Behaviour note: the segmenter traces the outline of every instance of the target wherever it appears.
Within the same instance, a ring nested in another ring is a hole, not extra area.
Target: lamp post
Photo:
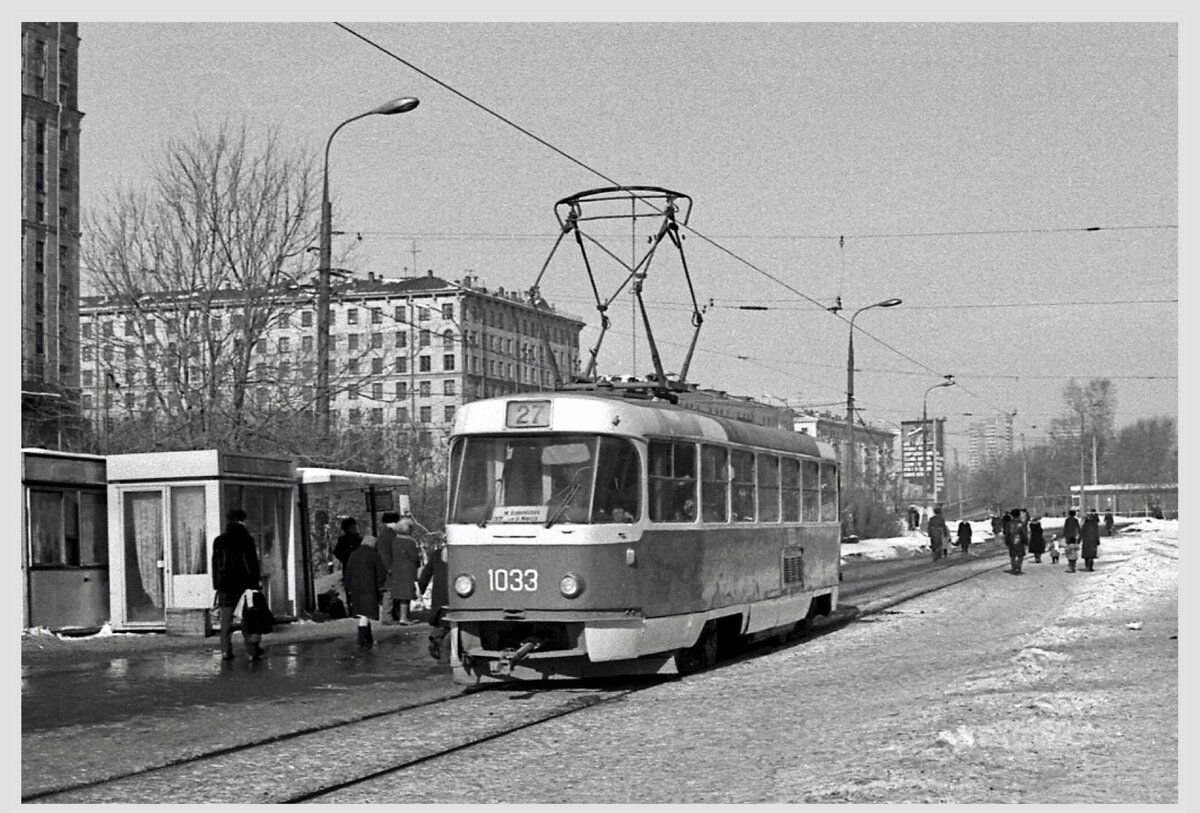
[[[419,105],[419,100],[410,96],[393,100],[373,109],[345,120],[332,131],[325,146],[324,157],[319,255],[317,310],[317,409],[322,437],[328,437],[330,429],[330,381],[329,370],[330,298],[332,210],[329,192],[329,152],[334,136],[347,124],[370,115],[392,115],[410,111]]]
[[[954,375],[947,375],[944,381],[929,387],[925,392],[923,398],[922,424],[923,438],[923,465],[925,469],[925,479],[924,497],[925,501],[929,502],[930,482],[933,477],[933,467],[930,457],[930,434],[927,415],[927,404],[928,394],[934,389],[955,385]],[[933,481],[934,499],[936,503],[936,481]]]
[[[856,309],[850,320],[847,369],[847,411],[846,415],[847,429],[847,436],[845,460],[846,484],[846,493],[848,497],[853,486],[854,472],[854,322],[858,315],[864,311],[878,307],[888,308],[902,304],[902,300],[898,298],[891,298]]]

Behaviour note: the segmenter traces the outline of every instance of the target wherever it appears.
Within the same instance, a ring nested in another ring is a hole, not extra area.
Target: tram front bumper
[[[583,657],[592,662],[627,660],[646,654],[645,618],[633,611],[571,613],[549,612],[462,611],[450,611],[445,616],[458,636],[460,652],[473,659],[509,661],[515,652],[521,652],[519,660],[530,661]],[[529,648],[529,641],[538,641],[536,647]]]

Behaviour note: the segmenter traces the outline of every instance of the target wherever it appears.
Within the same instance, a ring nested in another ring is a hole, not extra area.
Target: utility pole
[[[1094,487],[1098,482],[1097,475],[1097,439],[1095,431],[1093,431],[1092,442],[1092,483]],[[1095,490],[1093,496],[1093,507],[1098,513],[1098,490]]]

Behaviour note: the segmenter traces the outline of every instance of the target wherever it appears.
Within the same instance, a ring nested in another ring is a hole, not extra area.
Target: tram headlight
[[[454,590],[459,596],[465,598],[470,596],[475,591],[475,580],[470,574],[459,574],[454,581]]]
[[[560,591],[565,598],[574,598],[580,595],[584,589],[584,584],[581,578],[572,573],[567,573],[560,581]]]

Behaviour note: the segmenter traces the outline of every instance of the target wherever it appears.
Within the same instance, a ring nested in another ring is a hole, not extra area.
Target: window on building
[[[359,335],[355,333],[347,334],[348,350],[352,352],[357,350],[359,345]]]
[[[427,307],[418,307],[418,322],[425,322],[429,320],[430,316],[430,309]]]
[[[383,408],[371,408],[371,423],[375,425],[381,425],[383,422]]]
[[[383,334],[380,332],[375,332],[371,334],[370,343],[371,348],[375,349],[379,349],[383,347]]]
[[[283,360],[278,363],[278,372],[280,380],[286,381],[290,374],[290,362],[286,360]]]
[[[432,406],[420,406],[420,423],[426,424],[432,422]]]
[[[102,324],[102,336],[109,337],[113,335],[113,323],[110,321],[104,321]]]
[[[452,423],[455,417],[456,407],[453,405],[446,405],[444,408],[444,423]]]
[[[442,333],[443,343],[443,348],[453,348],[455,344],[455,338],[452,330],[447,330]]]
[[[347,373],[350,375],[359,375],[359,359],[355,358],[347,360]]]
[[[441,314],[443,319],[454,319],[454,303],[443,303],[441,306]]]
[[[349,308],[346,310],[347,324],[352,325],[358,325],[358,308]]]
[[[397,305],[394,309],[394,321],[401,323],[406,322],[405,306],[401,305]]]
[[[419,335],[419,347],[426,347],[430,345],[431,341],[431,335],[429,329],[421,329]]]
[[[409,412],[407,407],[397,407],[396,412],[396,419],[398,423],[407,424],[409,420]]]
[[[259,354],[265,354],[267,351],[267,344],[265,339],[258,339],[255,344],[255,352]]]
[[[456,396],[456,383],[454,379],[447,379],[443,381],[443,394],[447,396]]]
[[[30,489],[29,527],[32,565],[68,567],[104,566],[108,564],[107,514],[104,493],[71,489]]]
[[[372,384],[372,398],[377,401],[381,401],[383,398],[383,382],[376,382]]]
[[[407,382],[401,381],[395,382],[395,395],[396,399],[405,399],[408,395],[408,391]]]
[[[431,357],[427,355],[422,355],[418,357],[418,372],[431,372]]]
[[[276,320],[276,325],[280,328],[291,328],[291,314],[288,312],[278,313]]]
[[[301,312],[301,327],[313,327],[313,312],[305,310]]]
[[[89,362],[93,360],[93,350],[91,346],[86,346],[81,348],[81,360],[85,362]]]
[[[359,397],[359,388],[357,384],[352,384],[348,386],[347,392],[349,400],[357,400]]]
[[[373,375],[380,375],[383,371],[383,359],[379,357],[371,358],[371,370]]]
[[[280,337],[278,340],[278,353],[286,353],[290,351],[290,337]]]
[[[93,383],[93,371],[81,371],[81,386],[86,387],[91,387]]]
[[[380,324],[382,321],[382,307],[370,307],[370,320],[372,324]]]
[[[404,331],[397,331],[395,334],[395,348],[403,348],[407,347],[407,333]]]
[[[359,424],[361,420],[361,410],[356,407],[348,410],[348,420],[350,424]]]
[[[401,374],[406,374],[408,371],[407,357],[397,357],[395,364],[396,373]]]
[[[311,353],[314,347],[314,338],[311,336],[303,336],[301,339],[301,346],[302,352]]]
[[[443,357],[443,371],[451,371],[455,370],[456,364],[456,356],[453,354],[445,354]]]
[[[431,396],[431,381],[419,381],[419,397],[428,398]]]

